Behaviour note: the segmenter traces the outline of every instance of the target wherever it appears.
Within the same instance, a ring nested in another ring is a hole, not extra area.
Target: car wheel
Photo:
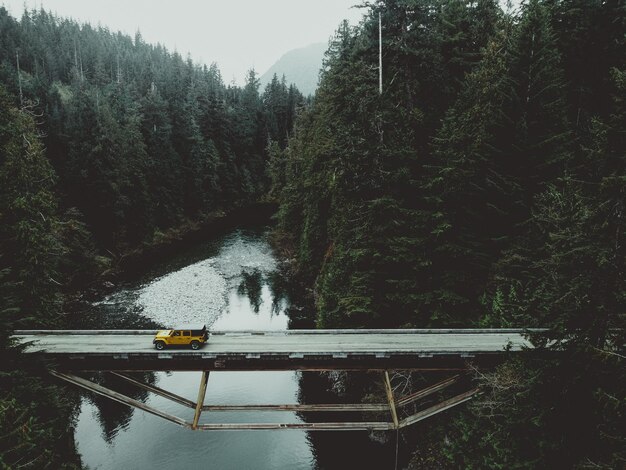
[[[163,350],[165,346],[165,343],[162,341],[157,341],[155,344],[155,348],[158,350]]]
[[[191,342],[191,348],[194,350],[198,350],[200,346],[200,344],[199,342],[194,340],[194,341]]]

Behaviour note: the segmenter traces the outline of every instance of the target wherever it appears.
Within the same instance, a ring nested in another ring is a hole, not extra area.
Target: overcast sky
[[[184,56],[189,52],[194,60],[203,63],[217,62],[225,82],[230,83],[234,77],[240,85],[247,70],[252,67],[261,75],[287,51],[317,42],[327,42],[343,19],[348,19],[353,25],[359,22],[363,10],[350,7],[361,2],[357,0],[0,0],[13,15],[19,18],[26,4],[29,9],[41,7],[55,12],[60,16],[73,18],[80,21],[107,26],[114,31],[120,30],[133,36],[138,29],[146,42],[155,43],[159,42],[171,50],[175,49]]]

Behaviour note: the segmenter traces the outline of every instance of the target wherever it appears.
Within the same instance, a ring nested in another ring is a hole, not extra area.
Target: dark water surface
[[[91,469],[143,469],[168,468],[187,469],[311,469],[394,468],[395,442],[378,443],[370,439],[366,432],[313,434],[302,431],[190,431],[152,415],[87,394],[83,399],[77,420],[75,438],[83,463]],[[81,314],[81,322],[93,328],[125,328],[193,322],[201,322],[216,330],[283,330],[289,327],[288,308],[295,302],[278,270],[277,261],[267,240],[267,228],[236,230],[205,244],[201,244],[169,261],[153,267],[141,280],[120,288],[94,304]],[[209,380],[205,404],[282,404],[303,402],[303,397],[326,395],[327,391],[316,392],[316,385],[306,386],[318,380],[309,373],[289,372],[211,372]],[[195,401],[197,397],[200,372],[144,373],[142,380]],[[302,417],[292,412],[204,412],[200,422],[302,422]],[[191,420],[194,411],[163,398],[134,389],[107,376],[95,377],[107,386],[169,413]]]

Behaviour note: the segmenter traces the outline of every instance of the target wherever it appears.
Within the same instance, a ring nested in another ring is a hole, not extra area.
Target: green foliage
[[[433,3],[388,1],[375,7],[360,28],[353,30],[346,24],[341,25],[329,47],[319,89],[313,107],[300,121],[286,151],[286,187],[282,194],[280,218],[283,230],[290,230],[298,241],[301,271],[312,280],[317,277],[316,288],[320,326],[395,326],[452,321],[428,311],[436,301],[429,289],[427,269],[431,262],[423,248],[426,236],[420,229],[428,216],[421,180],[424,176],[423,165],[431,158],[428,142],[465,75],[475,67],[481,56],[481,49],[492,34],[500,14],[497,5],[485,2],[475,5],[459,2],[445,6]],[[382,96],[378,95],[376,74],[378,26],[376,10],[380,7],[384,26],[385,88]],[[470,22],[478,16],[480,24]]]
[[[81,468],[80,460],[74,449],[73,442],[72,428],[67,425],[71,418],[74,400],[55,386],[42,383],[41,377],[30,377],[20,373],[2,373],[0,375],[0,390],[3,390],[3,395],[0,399],[0,428],[2,432],[0,436],[0,468],[48,469],[70,469]]]
[[[626,19],[623,2],[529,0],[521,6],[518,17],[505,14],[492,2],[382,0],[368,5],[364,21],[354,29],[342,24],[329,47],[320,86],[310,109],[298,117],[295,133],[285,150],[274,148],[276,181],[285,182],[280,194],[280,230],[292,234],[301,275],[314,285],[318,327],[479,326],[548,328],[548,333],[531,337],[541,348],[537,357],[530,354],[503,364],[498,370],[479,378],[485,393],[471,410],[455,421],[447,450],[452,466],[464,468],[620,468],[624,465],[623,412],[624,408],[623,339],[626,306],[624,222],[626,175],[624,29]],[[383,94],[377,95],[378,13],[383,21]]]
[[[623,369],[623,360],[615,356],[598,354],[588,351],[547,359],[538,355],[528,353],[525,357],[512,358],[493,372],[481,374],[479,378],[483,394],[469,404],[467,410],[455,419],[450,428],[447,443],[444,449],[449,461],[457,468],[478,469],[486,468],[505,469],[599,468],[606,469],[621,468],[626,461],[626,442],[621,428],[626,404],[623,395],[626,379]]]
[[[22,325],[28,324],[50,325],[55,323],[60,307],[59,284],[57,272],[58,259],[64,250],[58,236],[58,225],[56,200],[53,192],[56,176],[45,155],[33,118],[27,108],[20,110],[14,107],[4,89],[0,89],[0,268],[7,273],[4,282],[7,295],[28,318],[21,317]],[[18,321],[17,317],[11,317],[7,322]]]
[[[29,104],[18,110],[4,89],[0,87],[0,344],[3,366],[0,376],[0,467],[5,468],[79,468],[79,460],[73,448],[71,432],[69,425],[71,405],[54,386],[43,384],[40,377],[28,377],[21,369],[19,354],[8,339],[15,326],[57,326],[61,300],[59,289],[59,259],[66,250],[60,241],[62,226],[58,218],[54,188],[56,176],[45,155]],[[6,372],[7,367],[15,371]]]
[[[268,140],[278,141],[283,148],[294,124],[296,108],[304,105],[302,96],[295,87],[274,80],[261,96],[256,72],[250,70],[244,87],[226,86],[216,65],[200,66],[158,46],[145,43],[139,34],[134,38],[60,18],[43,10],[26,11],[18,23],[1,7],[0,12],[0,81],[16,96],[20,82],[24,98],[38,105],[33,108],[41,118],[47,155],[59,178],[60,203],[64,208],[76,208],[83,216],[86,229],[91,232],[100,252],[125,252],[152,238],[153,234],[214,213],[258,200],[270,189],[266,169]],[[20,71],[13,59],[17,50],[20,56]]]
[[[626,259],[624,251],[624,209],[626,202],[624,171],[626,164],[623,130],[626,114],[622,97],[626,89],[622,74],[614,69],[614,107],[608,122],[595,121],[592,147],[582,150],[585,157],[586,180],[564,177],[537,196],[528,237],[510,249],[497,265],[497,286],[513,286],[517,295],[508,302],[508,311],[520,317],[525,325],[540,325],[551,328],[551,334],[555,339],[603,348],[610,344],[617,346],[610,337],[615,328],[622,328],[626,320],[622,312],[626,305],[624,272]]]
[[[295,123],[297,109],[304,105],[304,98],[294,85],[288,86],[284,75],[280,81],[275,74],[271,81],[267,86],[262,97],[264,108],[266,111],[266,124],[269,139],[274,142],[278,142],[280,148],[285,148],[288,139]]]
[[[482,381],[486,395],[478,400],[466,415],[455,422],[456,434],[449,449],[450,459],[458,465],[470,468],[621,468],[626,462],[626,442],[623,431],[626,378],[624,366],[625,348],[623,333],[625,326],[626,292],[623,213],[626,202],[624,175],[624,84],[623,75],[616,69],[612,72],[614,98],[612,111],[606,123],[594,118],[591,147],[580,150],[586,164],[577,169],[586,180],[564,177],[537,196],[529,235],[508,251],[497,263],[492,307],[485,319],[486,324],[500,326],[512,324],[550,328],[547,334],[533,335],[534,342],[562,352],[546,360],[541,351],[522,360],[510,361],[491,375],[483,376]]]
[[[435,162],[429,169],[431,177],[425,182],[432,206],[426,240],[433,253],[430,271],[434,286],[432,307],[436,315],[448,315],[455,310],[459,317],[474,319],[483,311],[478,301],[492,262],[496,259],[512,224],[517,202],[510,197],[517,187],[514,179],[516,175],[506,171],[505,166],[509,154],[498,146],[497,137],[502,130],[507,83],[507,64],[501,53],[507,39],[505,35],[501,35],[487,46],[484,58],[479,67],[468,76],[457,102],[449,112],[435,141]]]
[[[626,288],[622,274],[624,270],[623,235],[624,226],[620,214],[625,200],[623,193],[618,201],[605,200],[598,203],[585,194],[580,184],[570,180],[564,180],[562,188],[552,187],[539,196],[537,207],[533,220],[538,238],[536,246],[531,245],[530,250],[516,250],[511,257],[520,252],[507,272],[507,258],[502,262],[505,267],[501,283],[505,284],[508,277],[514,275],[516,279],[522,280],[522,288],[517,299],[509,299],[511,310],[520,312],[527,325],[540,325],[551,328],[551,335],[558,340],[567,340],[570,347],[573,334],[576,341],[602,348],[609,340],[607,335],[611,329],[623,326],[624,292]],[[517,272],[521,268],[523,273]]]

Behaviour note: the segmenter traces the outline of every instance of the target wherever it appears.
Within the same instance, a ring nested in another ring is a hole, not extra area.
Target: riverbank
[[[237,227],[258,226],[269,222],[277,209],[277,205],[273,203],[257,203],[248,206],[236,208],[226,212],[219,212],[212,214],[201,220],[188,222],[181,226],[168,230],[119,257],[116,264],[116,271],[113,272],[114,278],[126,280],[144,272],[148,268],[157,263],[172,257],[186,247],[195,244],[224,233]]]
[[[187,247],[227,232],[237,227],[256,226],[269,223],[278,208],[274,202],[260,202],[240,207],[217,211],[195,220],[188,220],[181,224],[163,231],[157,231],[150,240],[145,240],[139,245],[117,253],[109,251],[104,255],[95,255],[95,259],[91,259],[92,267],[78,283],[72,283],[65,295],[70,302],[86,298],[92,299],[111,291],[121,282],[128,282],[140,276],[154,265],[176,255]]]
[[[65,294],[63,322],[63,327],[74,327],[79,324],[88,328],[91,321],[87,312],[91,303],[113,292],[121,286],[136,281],[155,266],[174,257],[189,247],[220,236],[237,227],[261,226],[269,223],[277,208],[276,204],[263,202],[213,213],[200,220],[190,221],[156,235],[149,241],[122,253],[110,253],[106,260],[97,263],[99,269],[94,270],[77,285],[72,285]],[[148,327],[156,327],[155,322],[143,321],[135,326]]]

